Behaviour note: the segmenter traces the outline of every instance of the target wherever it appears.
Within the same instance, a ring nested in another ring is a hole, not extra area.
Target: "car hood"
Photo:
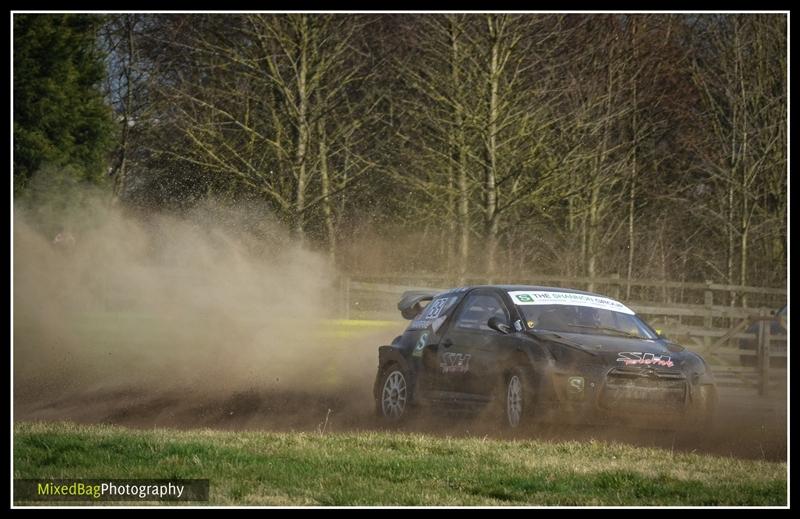
[[[539,335],[535,335],[550,342],[570,346],[574,349],[581,349],[610,365],[648,365],[653,364],[660,367],[670,367],[670,361],[677,367],[690,353],[684,349],[661,339],[648,340],[606,335],[601,335],[558,332],[556,334],[547,332]]]
[[[663,341],[631,338],[614,336],[610,335],[569,333],[558,332],[558,335],[569,341],[577,344],[594,352],[616,353],[626,351],[635,351],[662,354],[671,354]]]

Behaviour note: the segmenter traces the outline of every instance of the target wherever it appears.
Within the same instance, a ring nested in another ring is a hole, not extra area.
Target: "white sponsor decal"
[[[622,362],[626,365],[650,365],[671,367],[675,366],[670,356],[650,353],[634,352],[619,352],[618,355],[617,362]]]
[[[620,302],[604,297],[575,293],[542,291],[513,291],[509,293],[515,304],[522,305],[559,305],[584,306],[613,311],[634,315],[636,313],[628,308]]]
[[[471,356],[470,354],[456,353],[446,353],[442,355],[440,366],[443,373],[466,373],[469,369],[469,363]]]
[[[436,318],[445,306],[448,300],[443,298],[435,299],[426,310],[422,319],[429,320]]]
[[[438,297],[433,300],[422,312],[418,318],[412,321],[409,329],[416,329],[425,328],[433,322],[433,328],[434,334],[446,317],[444,313],[449,310],[458,299],[457,295],[449,298]]]
[[[438,317],[442,312],[450,307],[457,299],[457,297],[452,297],[448,298],[435,298],[425,310],[421,319],[426,320],[432,320]]]

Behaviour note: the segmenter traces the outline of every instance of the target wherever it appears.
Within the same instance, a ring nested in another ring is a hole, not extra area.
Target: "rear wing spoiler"
[[[414,290],[404,292],[397,306],[404,318],[410,320],[414,319],[423,309],[422,302],[431,301],[440,291]]]

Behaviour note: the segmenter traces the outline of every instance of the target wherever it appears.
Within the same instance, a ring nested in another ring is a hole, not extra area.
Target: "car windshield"
[[[529,329],[571,333],[611,335],[616,336],[649,339],[657,338],[656,334],[640,319],[636,315],[605,309],[588,306],[576,305],[552,304],[554,305],[518,305]]]

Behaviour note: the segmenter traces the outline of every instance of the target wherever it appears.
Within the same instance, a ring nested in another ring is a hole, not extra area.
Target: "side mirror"
[[[674,353],[685,351],[686,348],[679,344],[671,341],[667,340],[666,344],[666,348],[671,352],[676,352]]]
[[[656,328],[655,331],[659,339],[668,339],[668,337],[663,333],[662,329]]]
[[[512,328],[506,323],[498,317],[495,316],[490,318],[487,323],[488,327],[503,334],[508,334],[512,332]]]

